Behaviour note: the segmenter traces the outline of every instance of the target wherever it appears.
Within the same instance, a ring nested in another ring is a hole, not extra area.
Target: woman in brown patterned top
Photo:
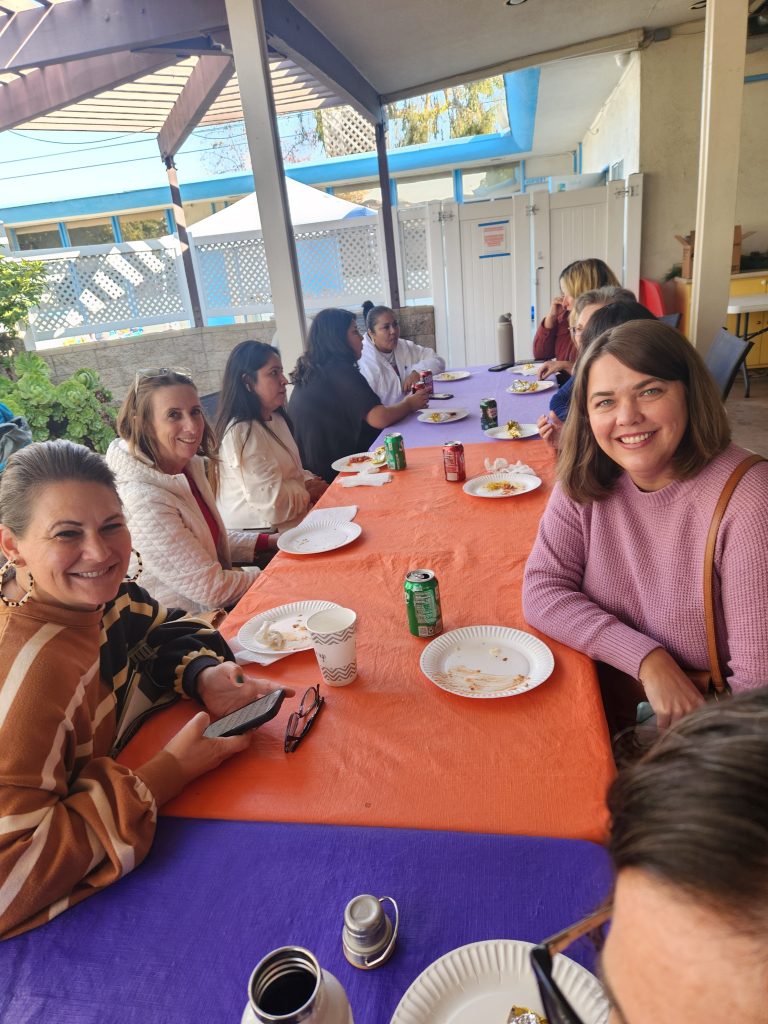
[[[133,582],[124,582],[132,543],[110,471],[101,457],[79,445],[61,441],[33,444],[12,456],[0,483],[0,546],[7,560],[0,570],[0,936],[7,937],[37,926],[127,873],[145,857],[154,836],[158,808],[189,782],[249,745],[249,735],[211,740],[202,736],[210,717],[202,710],[153,757],[134,772],[114,761],[110,753],[135,710],[182,697],[198,697],[215,717],[235,710],[269,688],[254,681],[243,682],[225,641],[206,621],[164,609]],[[155,650],[150,676],[130,676],[129,653],[141,646]]]

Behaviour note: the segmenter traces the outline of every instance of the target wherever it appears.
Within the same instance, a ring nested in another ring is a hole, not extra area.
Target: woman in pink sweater
[[[634,321],[612,329],[593,342],[577,371],[569,417],[563,431],[558,477],[526,569],[523,594],[525,615],[531,625],[628,675],[632,706],[642,699],[650,701],[661,729],[699,705],[703,699],[685,670],[709,670],[703,600],[704,546],[715,506],[730,473],[749,453],[731,444],[726,413],[713,380],[694,348],[679,333],[655,321]],[[768,684],[768,461],[753,466],[737,485],[720,526],[715,554],[715,603],[718,656],[734,692]]]

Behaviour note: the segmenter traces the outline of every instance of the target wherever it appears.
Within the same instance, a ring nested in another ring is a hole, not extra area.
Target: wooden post
[[[173,211],[183,263],[186,282],[188,288],[193,318],[192,326],[197,327],[203,326],[200,300],[189,243],[185,216],[181,199],[176,167],[172,156],[164,159],[170,189]]]

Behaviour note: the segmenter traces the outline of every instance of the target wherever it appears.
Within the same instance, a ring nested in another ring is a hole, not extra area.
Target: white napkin
[[[255,652],[247,650],[240,645],[235,636],[228,643],[235,657],[235,661],[239,664],[243,665],[252,664],[267,666],[288,656],[296,652],[293,651],[277,652]]]
[[[365,472],[358,474],[354,477],[345,478],[341,479],[341,486],[346,487],[369,486],[379,486],[390,482],[393,479],[391,473],[381,473],[376,475]]]
[[[331,519],[348,522],[353,520],[358,512],[358,508],[355,504],[348,506],[341,506],[326,508],[315,509],[308,513],[303,520],[303,525],[310,524],[313,520],[322,519]]]
[[[487,457],[484,461],[486,471],[490,473],[503,472],[516,475],[520,474],[531,475],[536,475],[532,468],[519,461],[514,464],[510,464],[505,458],[496,458],[494,461]]]

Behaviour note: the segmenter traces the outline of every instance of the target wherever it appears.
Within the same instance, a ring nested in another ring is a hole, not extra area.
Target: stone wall
[[[183,367],[190,370],[201,395],[218,391],[228,355],[240,341],[252,339],[270,343],[275,332],[275,321],[189,329],[148,334],[138,337],[66,346],[38,351],[52,368],[55,383],[63,380],[83,366],[99,372],[102,381],[119,402],[133,385],[136,369],[152,367]],[[435,348],[434,308],[430,306],[404,307],[398,311],[402,336],[428,347]]]

